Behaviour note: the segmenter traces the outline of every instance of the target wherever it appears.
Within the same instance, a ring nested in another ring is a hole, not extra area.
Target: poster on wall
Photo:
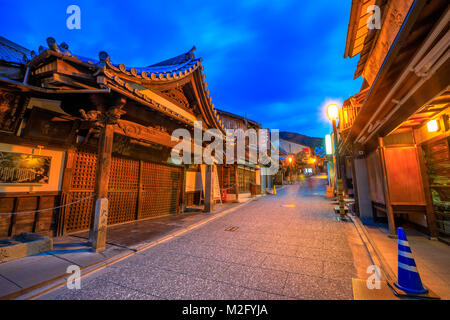
[[[36,155],[20,153],[0,151],[0,184],[48,184],[51,164],[51,156],[46,156]]]

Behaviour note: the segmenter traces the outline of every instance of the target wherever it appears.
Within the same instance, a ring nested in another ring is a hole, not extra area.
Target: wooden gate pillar
[[[182,188],[180,196],[181,196],[180,202],[180,206],[179,213],[183,214],[185,212],[187,203],[186,198],[187,198],[186,194],[187,176],[187,172],[190,166],[185,164],[183,167],[183,175]]]
[[[239,180],[238,171],[238,167],[237,163],[234,167],[235,183],[235,189],[236,197],[235,202],[239,202]]]
[[[105,124],[101,129],[98,145],[98,154],[97,163],[96,178],[95,191],[97,199],[102,198],[107,198],[108,194],[108,187],[111,164],[111,158],[113,143],[114,132],[114,128],[112,124]]]
[[[213,210],[213,204],[214,206],[212,187],[213,189],[212,180],[213,177],[212,172],[212,165],[206,165],[205,180],[205,190],[204,207],[204,211],[207,212],[212,212]]]
[[[96,172],[95,191],[95,196],[96,200],[101,199],[107,199],[108,195],[108,187],[111,165],[114,134],[114,127],[121,115],[125,113],[122,109],[127,102],[123,97],[113,102],[113,106],[109,108],[104,107],[105,102],[100,96],[92,96],[91,99],[97,106],[97,111],[91,112],[87,114],[85,112],[81,112],[84,118],[89,121],[94,121],[94,125],[100,129],[98,145],[98,152]],[[91,222],[90,226],[89,243],[95,246],[94,250],[99,251],[105,247],[106,236],[99,237],[98,232],[102,231],[106,232],[103,228],[99,228],[98,224],[100,220],[95,218],[96,216],[95,208],[92,208]],[[102,220],[107,220],[107,206],[105,210],[102,209]],[[103,239],[100,242],[93,239]]]

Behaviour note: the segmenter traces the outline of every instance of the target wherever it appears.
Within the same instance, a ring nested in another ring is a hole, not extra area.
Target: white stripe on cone
[[[399,250],[398,253],[401,256],[413,259],[412,253]]]
[[[409,242],[407,241],[402,240],[398,240],[398,244],[401,244],[399,245],[410,247]]]
[[[418,273],[418,271],[416,267],[414,266],[410,266],[399,262],[398,265],[399,268],[413,272]]]

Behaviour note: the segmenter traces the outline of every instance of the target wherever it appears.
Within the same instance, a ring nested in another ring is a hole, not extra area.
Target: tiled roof
[[[192,120],[188,119],[182,115],[181,115],[167,107],[153,100],[135,88],[133,88],[130,84],[116,76],[113,75],[106,71],[105,70],[105,75],[110,79],[114,81],[120,88],[125,89],[131,93],[138,97],[138,101],[144,104],[149,104],[153,108],[155,108],[163,113],[189,124],[192,125],[195,123]]]
[[[245,121],[247,121],[251,124],[258,127],[261,127],[261,124],[255,121],[242,116],[237,115],[230,112],[215,108],[217,109],[215,109],[219,115],[220,116],[221,114],[225,115],[238,119]]]
[[[31,60],[31,51],[15,43],[10,41],[5,38],[0,36],[0,60],[8,62],[22,64],[26,64],[28,60]]]
[[[175,57],[168,59],[152,65],[148,67],[160,67],[178,65],[185,63],[187,61],[194,59],[195,57],[193,52],[196,50],[195,45],[191,50],[186,53],[184,53]]]
[[[123,64],[116,64],[112,62],[109,56],[106,52],[101,52],[99,55],[101,61],[105,62],[107,66],[117,72],[120,72],[124,74],[146,80],[170,80],[182,78],[193,72],[200,66],[202,59],[200,58],[195,58],[193,52],[195,47],[188,52],[167,60],[145,67],[130,67]]]
[[[126,82],[131,80],[125,80],[112,73],[111,70],[115,72],[139,79],[139,82],[154,82],[176,80],[183,78],[199,70],[201,75],[200,84],[206,95],[206,102],[211,113],[213,122],[215,121],[218,127],[223,131],[225,130],[219,118],[212,102],[205,78],[206,78],[201,65],[202,58],[195,58],[194,52],[195,47],[185,53],[170,59],[145,67],[128,67],[123,64],[114,64],[111,59],[108,53],[104,51],[99,52],[99,60],[91,59],[73,55],[70,51],[66,43],[57,44],[54,38],[50,37],[47,40],[48,48],[41,46],[39,49],[39,55],[35,56],[33,51],[31,54],[33,61],[39,61],[39,57],[45,53],[50,53],[60,55],[64,55],[75,61],[91,65],[97,67],[106,76],[122,87],[134,94],[139,99],[149,103],[148,99],[132,87]],[[161,106],[162,110],[167,112],[185,122],[191,123],[192,122],[181,115],[175,113],[171,110],[166,110]]]
[[[107,52],[103,51],[99,52],[99,60],[78,56],[74,55],[68,48],[66,43],[57,44],[54,38],[49,37],[47,40],[48,47],[39,46],[39,55],[48,50],[60,53],[64,55],[80,61],[81,62],[102,67],[106,66],[115,71],[130,76],[145,80],[170,80],[182,78],[190,74],[198,68],[200,67],[202,59],[194,57],[195,46],[189,51],[173,58],[145,67],[132,67],[121,64],[112,63],[112,60]],[[30,56],[34,56],[32,52]]]

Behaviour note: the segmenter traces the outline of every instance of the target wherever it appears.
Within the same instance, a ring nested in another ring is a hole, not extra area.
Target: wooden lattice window
[[[226,166],[218,165],[217,167],[219,180],[220,188],[223,189],[229,189],[233,187],[235,183],[234,170],[235,169],[231,166]]]
[[[251,183],[255,183],[256,179],[256,173],[255,169],[246,167],[238,167],[238,176],[239,192],[250,192],[250,185]]]
[[[429,144],[424,145],[425,156],[434,210],[439,231],[445,238],[450,239],[450,138],[446,138]]]

